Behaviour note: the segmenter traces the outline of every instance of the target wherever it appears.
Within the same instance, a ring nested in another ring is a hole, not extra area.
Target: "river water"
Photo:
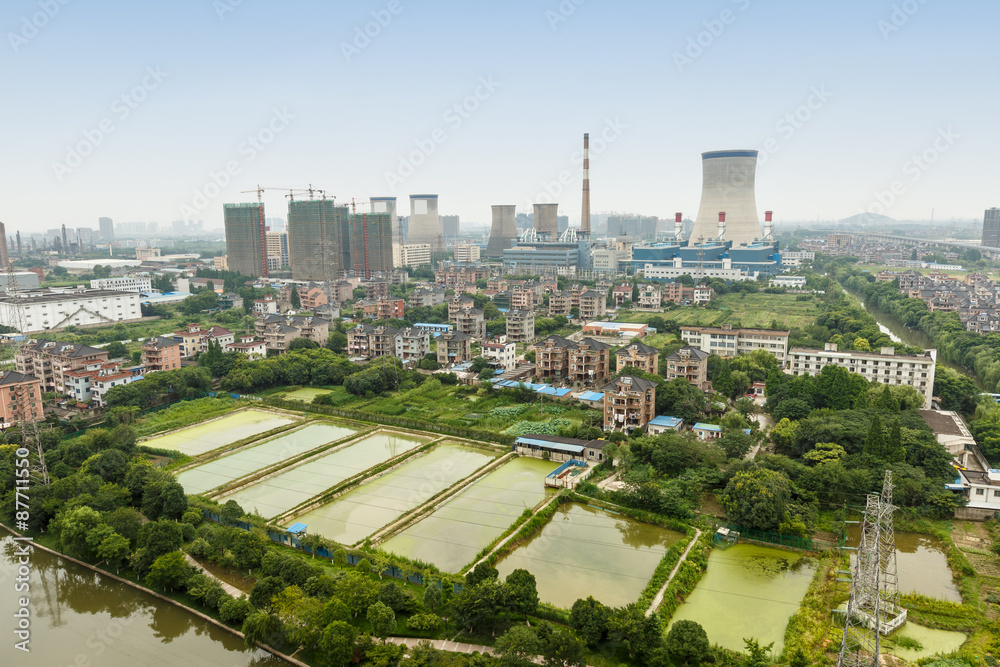
[[[8,665],[131,667],[137,666],[218,665],[222,667],[276,667],[287,663],[259,649],[246,651],[240,638],[178,607],[83,567],[36,549],[30,557],[29,591],[14,593],[17,565],[14,554],[15,540],[6,536],[0,540],[0,614],[6,621],[0,663]],[[18,608],[18,597],[28,595],[31,627],[30,653],[24,654],[14,648],[11,619]]]

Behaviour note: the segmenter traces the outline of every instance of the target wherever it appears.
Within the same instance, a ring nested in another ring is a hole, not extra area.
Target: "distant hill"
[[[860,227],[881,226],[899,223],[895,219],[884,215],[873,213],[862,213],[838,221],[836,224],[840,225],[856,227]]]

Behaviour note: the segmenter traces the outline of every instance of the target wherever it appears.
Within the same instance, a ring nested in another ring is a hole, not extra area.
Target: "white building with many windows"
[[[734,329],[726,325],[719,327],[682,326],[680,329],[681,337],[686,344],[723,357],[732,357],[738,354],[748,353],[758,349],[763,349],[771,353],[783,364],[786,360],[790,330],[757,329],[745,328]]]
[[[152,282],[150,277],[110,277],[91,280],[91,288],[95,289],[128,292],[150,292],[152,289]]]
[[[139,292],[124,292],[83,288],[50,288],[52,289],[26,290],[18,293],[17,297],[23,305],[24,317],[24,333],[35,332],[64,327],[134,321],[141,318]],[[0,324],[16,327],[11,308],[6,305],[11,298],[9,294],[0,294]]]
[[[897,386],[914,386],[924,397],[924,409],[931,409],[937,349],[927,350],[921,355],[896,354],[893,347],[884,347],[878,352],[871,352],[852,350],[839,352],[837,344],[827,343],[824,350],[801,348],[792,348],[788,353],[786,372],[795,375],[818,375],[825,366],[832,364],[840,366],[863,377],[868,381]]]

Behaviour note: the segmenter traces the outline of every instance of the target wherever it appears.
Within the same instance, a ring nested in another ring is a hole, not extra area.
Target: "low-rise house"
[[[557,335],[552,335],[535,344],[533,348],[536,354],[536,375],[541,378],[550,378],[583,384],[587,386],[597,386],[606,382],[610,376],[609,364],[610,356],[610,349],[608,345],[590,338],[583,338],[579,342],[571,341]]]
[[[262,299],[255,299],[253,303],[253,314],[257,316],[271,314],[278,314],[280,311],[280,305],[278,300],[274,297],[269,296]]]
[[[267,348],[265,340],[257,338],[251,335],[240,336],[239,342],[232,342],[223,347],[225,352],[234,352],[246,355],[248,359],[252,361],[262,359],[266,356]]]
[[[483,356],[492,361],[505,370],[513,370],[517,367],[516,354],[516,346],[514,342],[510,341],[498,342],[484,343],[482,346]]]
[[[321,286],[315,283],[310,283],[309,285],[297,287],[297,291],[302,308],[312,310],[329,304],[329,300],[327,295]]]
[[[91,394],[93,402],[99,407],[104,407],[106,404],[106,394],[115,387],[125,385],[143,379],[143,376],[135,374],[128,370],[122,369],[117,371],[99,375],[93,379],[91,389]]]
[[[659,309],[662,304],[662,290],[660,286],[655,284],[642,284],[639,288],[637,307],[643,309]]]
[[[448,322],[456,322],[457,315],[462,311],[467,309],[471,309],[475,307],[475,302],[473,298],[465,295],[460,294],[452,296],[448,301]]]
[[[625,302],[631,300],[633,292],[633,286],[629,283],[622,283],[612,288],[612,296],[616,308],[620,308]]]
[[[332,298],[338,303],[343,303],[353,299],[353,295],[354,285],[348,281],[342,280],[333,284],[333,291]]]
[[[424,288],[417,288],[410,294],[409,307],[431,307],[445,303],[445,291],[436,287],[431,286]]]
[[[682,430],[685,421],[682,418],[662,415],[658,415],[647,424],[647,433],[654,436],[669,432],[678,432]]]
[[[717,439],[722,436],[722,430],[721,426],[713,424],[701,423],[700,422],[692,426],[692,431],[698,439],[704,441]]]
[[[225,346],[234,342],[235,337],[232,331],[218,326],[213,326],[202,332],[202,336],[199,339],[199,346],[198,351],[203,352],[207,351],[210,342],[215,342],[219,344],[220,348],[225,348]]]

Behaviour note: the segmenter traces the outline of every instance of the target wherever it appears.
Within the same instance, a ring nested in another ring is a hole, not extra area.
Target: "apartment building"
[[[517,367],[516,354],[516,344],[509,340],[505,342],[493,342],[483,344],[482,349],[483,356],[497,364],[507,371],[513,370]]]
[[[548,315],[550,318],[558,316],[563,316],[570,317],[573,306],[573,296],[569,292],[561,291],[553,291],[548,296]]]
[[[456,244],[454,248],[454,261],[460,263],[476,263],[480,261],[481,255],[481,249],[479,245],[467,244]]]
[[[445,291],[436,287],[429,287],[427,288],[416,288],[411,292],[409,303],[410,307],[431,307],[445,303]]]
[[[470,283],[474,283],[479,280],[488,280],[490,277],[490,270],[488,267],[476,266],[451,266],[444,268],[438,269],[434,271],[435,277],[435,282],[439,285],[455,288],[458,284]]]
[[[406,304],[404,299],[388,297],[390,298],[383,297],[378,300],[377,305],[377,319],[381,320],[394,319],[404,319]]]
[[[41,381],[33,375],[7,370],[0,377],[0,418],[4,429],[25,418],[40,422],[44,417],[41,386]],[[22,411],[19,401],[20,394],[25,395],[26,399],[25,403],[26,411]]]
[[[624,375],[603,386],[604,398],[604,430],[621,430],[627,432],[637,429],[645,428],[646,424],[655,417],[655,382],[629,375]]]
[[[609,366],[610,352],[609,346],[591,338],[584,338],[578,342],[571,341],[557,335],[552,335],[535,344],[533,348],[536,354],[536,375],[541,378],[550,378],[583,384],[589,386],[596,386],[607,381],[610,376]]]
[[[146,372],[167,371],[180,368],[182,355],[180,342],[175,339],[161,336],[148,341],[143,344],[141,354],[141,363],[144,367]]]
[[[297,287],[297,291],[301,305],[303,309],[312,310],[329,304],[329,300],[325,292],[321,286],[315,283]]]
[[[579,317],[586,321],[598,319],[606,314],[607,310],[607,299],[604,294],[590,290],[579,294]]]
[[[533,341],[535,336],[535,319],[533,310],[511,310],[507,313],[506,320],[506,328],[507,340],[515,342],[524,342],[529,343]]]
[[[788,343],[790,332],[786,330],[778,330],[743,328],[734,329],[729,325],[717,327],[682,326],[680,330],[682,339],[687,344],[724,357],[730,357],[759,349],[763,349],[773,354],[782,365],[786,362],[788,351]]]
[[[65,372],[81,369],[93,363],[108,363],[108,351],[76,343],[67,343],[38,339],[25,344],[15,357],[16,369],[19,373],[32,376],[39,380],[43,391],[65,392]]]
[[[436,339],[437,351],[437,362],[442,365],[456,363],[461,363],[472,359],[472,337],[462,332],[451,332],[442,334]]]
[[[617,350],[615,354],[616,356],[616,368],[621,369],[631,366],[639,369],[647,373],[658,374],[659,349],[642,343],[638,341],[633,341]]]
[[[470,309],[475,307],[475,302],[472,297],[459,294],[451,297],[448,301],[448,322],[455,322],[458,313],[463,310]]]
[[[685,346],[669,355],[666,359],[667,366],[666,379],[671,380],[681,378],[688,380],[691,384],[703,391],[708,391],[711,387],[707,377],[707,370],[709,353],[696,347]]]
[[[823,350],[803,348],[793,348],[789,351],[786,372],[795,375],[809,374],[814,376],[819,374],[825,366],[833,364],[859,374],[870,382],[898,386],[914,386],[924,397],[924,409],[931,409],[937,349],[926,350],[922,355],[896,354],[894,348],[884,347],[878,352],[871,352],[852,350],[839,351],[837,344],[828,343]]]
[[[475,339],[482,340],[486,339],[486,327],[484,313],[482,310],[475,308],[466,308],[457,312],[455,320],[456,331],[470,336]],[[532,318],[532,335],[534,322]]]

